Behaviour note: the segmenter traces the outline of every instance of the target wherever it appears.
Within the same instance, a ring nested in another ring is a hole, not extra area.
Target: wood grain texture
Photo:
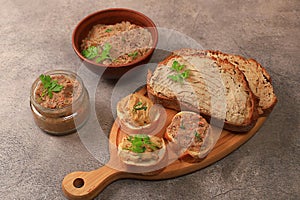
[[[214,147],[207,157],[196,163],[191,163],[176,159],[168,149],[165,158],[154,168],[146,168],[127,166],[120,160],[117,154],[117,146],[123,136],[125,135],[120,128],[117,121],[113,124],[110,134],[110,159],[107,164],[93,171],[87,172],[74,172],[67,175],[62,182],[62,188],[66,197],[70,199],[91,199],[95,197],[108,185],[114,181],[125,178],[149,180],[159,180],[177,177],[194,172],[210,165],[223,158],[238,148],[253,136],[263,124],[267,117],[260,117],[254,127],[249,131],[245,133],[233,133],[226,130],[221,130],[222,132],[219,139]],[[158,134],[161,137],[164,133],[165,129],[171,121],[176,112],[172,110],[166,109],[167,114],[167,118],[165,122],[164,127]],[[145,94],[146,92],[145,88],[143,88],[138,92]],[[217,127],[212,127],[213,131],[220,131]]]

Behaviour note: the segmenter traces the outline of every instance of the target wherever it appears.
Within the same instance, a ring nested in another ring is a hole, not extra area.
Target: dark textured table
[[[223,1],[120,1],[66,1],[2,0],[0,8],[0,43],[1,79],[0,90],[3,95],[0,99],[0,122],[1,126],[0,139],[0,174],[1,180],[0,199],[65,199],[60,186],[65,174],[78,170],[89,171],[104,165],[107,154],[96,159],[91,150],[83,144],[84,134],[76,133],[61,137],[50,136],[41,131],[34,123],[29,106],[29,92],[32,83],[40,74],[53,69],[67,69],[85,74],[82,64],[73,51],[71,45],[72,32],[79,20],[95,11],[111,7],[124,7],[137,10],[147,15],[161,28],[176,31],[193,39],[205,49],[215,49],[254,58],[262,64],[270,74],[279,101],[266,122],[256,135],[245,144],[225,158],[202,170],[174,179],[160,181],[120,180],[110,184],[96,199],[152,199],[282,199],[300,199],[300,125],[299,120],[300,34],[300,0],[276,1],[245,1],[241,0]],[[112,95],[117,81],[108,81],[100,79],[96,81],[93,105],[97,120],[89,123],[99,123],[104,133],[108,133],[113,122],[114,112],[111,105]]]

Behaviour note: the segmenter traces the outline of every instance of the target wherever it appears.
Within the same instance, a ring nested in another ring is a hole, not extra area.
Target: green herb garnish
[[[113,47],[108,43],[106,43],[103,47],[103,49],[101,53],[100,57],[97,58],[96,61],[98,63],[106,59],[107,59],[111,58],[109,54],[110,54],[110,49]]]
[[[99,50],[98,47],[92,46],[88,47],[87,49],[82,51],[82,55],[86,58],[91,60],[92,59],[96,58],[95,62],[99,63],[104,60],[107,59],[111,59],[110,54],[110,50],[112,47],[109,43],[105,43],[107,44],[104,44],[101,54],[99,54]]]
[[[48,95],[51,99],[53,96],[53,92],[60,92],[63,88],[63,86],[58,84],[57,82],[59,81],[55,80],[52,80],[50,76],[51,75],[47,75],[41,74],[40,77],[40,79],[42,83],[44,89],[41,96],[44,97],[42,96]]]
[[[200,135],[196,130],[194,134],[195,136],[195,137],[198,141],[202,141],[201,135]]]
[[[183,81],[183,77],[179,74],[175,75],[169,75],[168,78],[169,78],[176,82],[182,82]]]
[[[98,48],[94,46],[91,46],[86,49],[82,51],[82,55],[86,58],[89,59],[93,59],[98,56]]]
[[[148,106],[143,106],[143,103],[142,102],[138,102],[138,103],[134,105],[133,110],[134,111],[136,112],[138,110],[142,110],[146,111],[147,107]]]
[[[178,61],[174,60],[176,61],[173,61],[173,63],[171,69],[176,71],[179,72],[186,66],[184,65],[180,65]]]
[[[127,54],[129,55],[128,56],[132,57],[134,59],[138,56],[138,52],[136,51],[132,53]]]
[[[154,151],[158,149],[158,148],[155,144],[151,142],[150,137],[147,135],[142,134],[138,134],[134,136],[129,136],[127,139],[132,145],[128,148],[127,149],[132,151],[136,153],[144,153],[146,151],[147,147],[151,148]]]
[[[107,32],[107,33],[112,31],[113,30],[109,28],[104,31]]]
[[[174,60],[171,69],[177,72],[177,74],[175,75],[169,75],[168,78],[169,78],[176,82],[180,82],[182,83],[184,79],[188,78],[190,74],[190,70],[185,70],[182,72],[180,72],[184,69],[185,65],[180,65],[178,61]]]
[[[186,70],[179,75],[184,79],[188,78],[189,76],[190,70]]]
[[[181,120],[180,128],[183,129],[185,129],[185,127],[183,123],[183,120]]]

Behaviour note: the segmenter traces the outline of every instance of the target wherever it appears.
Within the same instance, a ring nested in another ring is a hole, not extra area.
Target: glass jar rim
[[[44,73],[46,75],[51,75],[49,76],[58,75],[63,75],[74,78],[74,79],[78,81],[82,88],[82,90],[79,96],[69,105],[59,108],[49,108],[45,107],[40,104],[36,102],[35,95],[35,90],[41,81],[39,77],[34,81],[31,87],[30,96],[30,101],[37,107],[42,110],[50,113],[53,112],[58,112],[58,111],[67,109],[71,107],[78,102],[81,98],[84,92],[85,88],[84,84],[81,78],[75,73],[71,71],[67,70],[52,70]]]

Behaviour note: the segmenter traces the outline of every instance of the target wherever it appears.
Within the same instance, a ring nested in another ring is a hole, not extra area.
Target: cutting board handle
[[[124,172],[118,171],[105,165],[96,170],[88,172],[74,172],[69,174],[64,177],[62,184],[62,188],[67,198],[73,200],[82,199],[89,200],[87,199],[92,199],[98,195],[104,188],[117,179],[126,178],[121,176],[127,174]]]

